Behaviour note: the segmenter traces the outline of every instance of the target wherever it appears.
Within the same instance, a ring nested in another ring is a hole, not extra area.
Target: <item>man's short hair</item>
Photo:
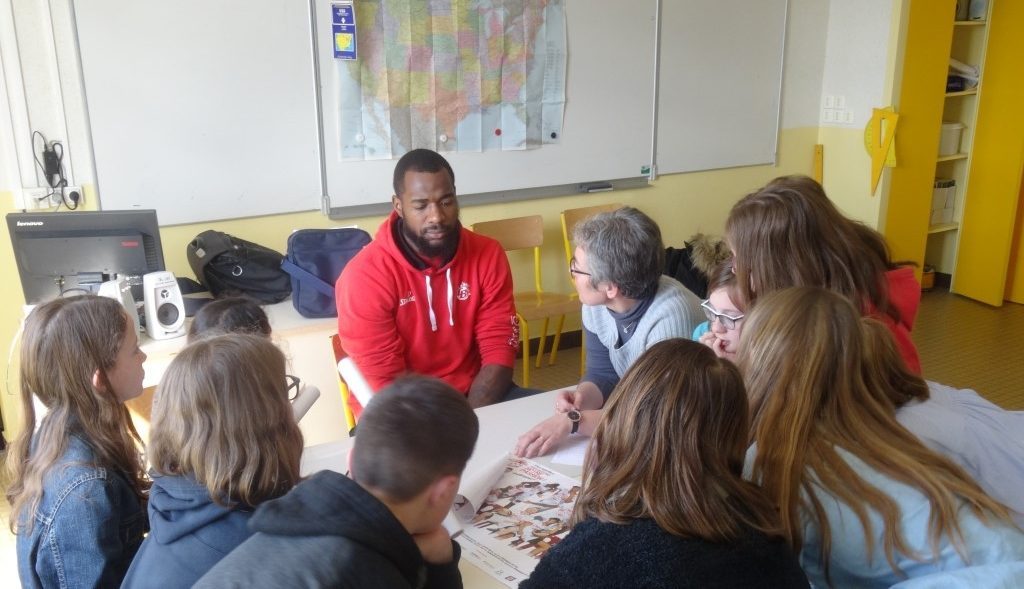
[[[657,290],[659,278],[664,268],[664,248],[659,227],[650,217],[633,207],[623,207],[614,211],[599,214],[582,221],[575,226],[573,238],[575,244],[587,253],[587,269],[590,274],[590,284],[596,288],[600,282],[614,283],[625,297],[636,299],[652,296]]]
[[[428,149],[414,149],[402,156],[396,165],[393,176],[393,184],[394,194],[400,197],[404,189],[404,180],[408,171],[435,173],[445,169],[449,174],[454,188],[455,178],[453,169],[445,158],[436,152]]]
[[[358,423],[352,459],[352,477],[361,485],[381,492],[391,499],[399,502],[411,500],[441,476],[460,475],[473,451],[479,429],[477,417],[464,396],[439,379],[420,376],[410,376],[398,379],[378,393],[364,410]]]

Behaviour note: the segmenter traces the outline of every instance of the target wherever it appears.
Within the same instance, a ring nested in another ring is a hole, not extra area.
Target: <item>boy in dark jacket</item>
[[[194,587],[286,587],[435,588],[462,587],[458,564],[460,549],[441,525],[452,504],[460,482],[462,471],[473,450],[478,432],[478,420],[464,396],[436,378],[410,377],[397,380],[380,392],[363,412],[349,463],[351,478],[327,470],[315,474],[282,498],[262,504],[249,522],[254,534],[204,576]]]

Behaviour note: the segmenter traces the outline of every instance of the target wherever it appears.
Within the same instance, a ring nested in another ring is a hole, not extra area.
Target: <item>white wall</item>
[[[829,95],[845,97],[846,110],[853,112],[854,123],[820,121],[820,126],[852,127],[863,130],[874,108],[887,105],[888,101],[883,92],[886,87],[891,21],[894,0],[830,0],[829,8],[822,87],[822,102],[819,114],[824,108],[824,98]]]
[[[3,96],[0,100],[0,130],[8,130],[0,141],[0,188],[20,192],[20,188],[44,185],[33,158],[32,131],[39,131],[50,141],[60,141],[66,150],[63,161],[66,177],[71,185],[92,184],[94,177],[85,101],[74,33],[73,12],[70,0],[0,0],[0,58],[4,79]]]

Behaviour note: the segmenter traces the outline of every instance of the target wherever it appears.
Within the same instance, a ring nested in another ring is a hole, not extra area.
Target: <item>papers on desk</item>
[[[463,548],[462,557],[509,587],[515,587],[531,573],[539,559],[569,532],[568,524],[580,487],[579,482],[526,459],[511,458],[506,455],[496,459],[493,466],[462,486],[453,510],[464,531],[455,538]]]
[[[576,466],[582,466],[584,461],[585,455],[591,438],[580,434],[571,435],[558,449],[551,459],[552,463]]]

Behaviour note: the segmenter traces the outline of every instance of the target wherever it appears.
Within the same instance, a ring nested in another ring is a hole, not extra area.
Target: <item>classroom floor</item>
[[[926,378],[961,388],[973,388],[985,397],[1007,409],[1024,410],[1024,305],[1008,303],[997,309],[944,291],[925,292],[913,334],[921,357]],[[552,367],[542,362],[542,367],[531,371],[531,387],[548,390],[573,384],[579,380],[580,348],[559,350],[557,363]],[[18,585],[14,537],[7,531],[9,506],[5,499],[0,500],[0,587],[13,587]],[[521,366],[516,366],[516,380],[521,383]],[[6,488],[5,474],[0,474],[0,488]]]

